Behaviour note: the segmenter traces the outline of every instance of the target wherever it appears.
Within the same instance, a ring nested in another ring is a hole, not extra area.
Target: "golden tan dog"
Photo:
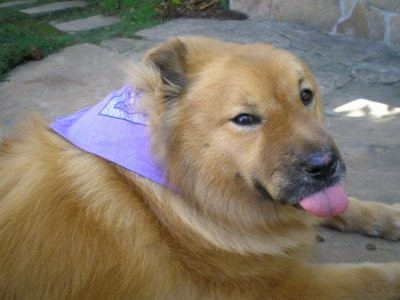
[[[325,216],[324,223],[344,231],[354,231],[395,240],[399,238],[400,209],[387,205],[350,199],[347,212],[337,217],[346,207],[346,197],[340,184],[344,175],[344,165],[335,144],[323,129],[320,97],[315,81],[306,66],[290,53],[264,44],[240,45],[197,37],[186,37],[171,40],[150,51],[132,80],[134,85],[143,91],[143,102],[150,119],[154,157],[165,167],[171,189],[166,188],[96,156],[80,150],[50,130],[43,120],[36,119],[24,125],[16,136],[5,141],[1,149],[0,166],[0,299],[400,299],[400,263],[380,264],[336,264],[322,265],[306,262],[314,241],[314,225],[321,219],[312,215]]]

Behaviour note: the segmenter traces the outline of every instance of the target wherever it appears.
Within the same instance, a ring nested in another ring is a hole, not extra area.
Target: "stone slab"
[[[370,62],[366,62],[359,64],[351,68],[351,74],[360,81],[366,83],[374,83],[379,82],[387,84],[391,84],[400,81],[400,63],[395,61],[394,61],[392,65],[384,65],[377,63]]]
[[[390,39],[392,42],[400,45],[400,16],[393,16],[390,21]]]
[[[272,15],[274,20],[281,21],[292,22],[313,27],[327,32],[331,31],[341,14],[340,7],[340,0],[326,0],[322,1],[318,0],[299,0],[295,1],[291,0],[276,0],[274,3],[273,11]]]
[[[357,40],[357,43],[354,43],[354,38],[321,34],[317,32],[310,34],[311,31],[305,31],[299,30],[295,32],[292,30],[280,30],[290,41],[291,47],[294,51],[300,49],[311,57],[316,54],[315,61],[322,58],[326,61],[335,61],[343,66],[348,67],[365,60],[372,55],[376,55],[382,52],[386,52],[391,49],[379,43],[366,40]],[[310,61],[311,66],[314,62]]]
[[[373,9],[368,6],[363,2],[359,2],[355,7],[350,17],[337,25],[337,33],[352,36],[359,38],[374,39],[379,40],[383,40],[385,32],[384,18],[379,10]]]
[[[352,78],[349,74],[345,74],[335,71],[318,70],[314,72],[314,75],[317,81],[318,86],[322,96],[324,96],[344,86],[352,80]]]
[[[368,0],[368,2],[382,9],[393,12],[397,12],[400,13],[400,1],[396,0]]]
[[[230,8],[233,10],[239,11],[244,13],[250,17],[256,19],[269,19],[272,14],[272,10],[274,1],[272,0],[236,0],[234,1],[230,1]]]
[[[15,0],[17,1],[12,1],[8,2],[0,3],[0,8],[5,8],[14,6],[27,4],[34,3],[38,0]]]
[[[350,194],[365,200],[376,200],[388,203],[400,203],[400,191],[399,187],[400,179],[400,158],[398,154],[400,150],[400,136],[399,132],[400,124],[400,86],[393,85],[384,87],[381,83],[369,84],[353,81],[345,86],[326,96],[326,109],[337,113],[326,117],[326,126],[341,150],[347,166],[347,188]],[[361,101],[367,103],[362,105],[356,105]]]
[[[54,27],[61,31],[67,32],[71,32],[84,31],[104,27],[112,25],[121,21],[118,17],[97,15],[96,16],[86,17],[88,18],[74,20],[65,22],[57,23],[51,23]]]
[[[270,43],[283,48],[289,48],[289,40],[278,32],[274,26],[281,28],[288,26],[287,24],[273,24],[270,22],[266,22],[254,20],[247,20],[246,22],[238,21],[201,20],[189,19],[177,19],[157,26],[139,31],[137,35],[150,39],[157,40],[163,40],[169,37],[184,35],[205,35],[227,41],[243,43],[260,42]],[[258,32],[259,34],[255,36],[254,32]]]
[[[159,41],[138,39],[114,38],[101,42],[101,45],[111,50],[122,54],[127,57],[133,62],[138,62],[142,60],[147,50],[153,47],[159,43]]]
[[[126,57],[99,46],[91,44],[83,44],[69,47],[59,53],[51,55],[40,61],[32,61],[16,68],[10,73],[10,79],[0,84],[0,137],[4,135],[16,122],[24,120],[25,114],[33,111],[45,116],[50,121],[57,116],[71,113],[98,102],[110,92],[118,88],[128,81],[123,70],[130,62]]]
[[[230,0],[230,7],[241,12],[245,13],[251,18],[267,20],[282,21],[304,25],[327,33],[344,35],[378,41],[391,45],[394,44],[399,45],[398,30],[396,30],[397,25],[393,25],[391,18],[400,17],[400,0],[288,0]]]
[[[136,39],[122,38],[114,38],[100,42],[101,46],[105,47],[115,52],[122,53],[129,51],[137,52],[141,52],[148,49],[156,44],[157,42],[149,40]]]
[[[320,243],[316,243],[316,248],[315,255],[311,260],[315,262],[340,263],[360,263],[368,261],[375,262],[381,262],[398,261],[400,257],[398,254],[400,251],[400,243],[396,243],[376,238],[362,236],[357,234],[349,233],[344,234],[338,233],[332,230],[321,228],[319,231],[318,235],[324,238],[324,242]],[[376,250],[372,251],[367,249],[367,244],[372,244],[376,246]]]
[[[61,2],[56,2],[43,5],[25,9],[20,10],[20,12],[33,16],[49,13],[77,7],[82,7],[87,5],[87,3],[82,1],[63,1]]]

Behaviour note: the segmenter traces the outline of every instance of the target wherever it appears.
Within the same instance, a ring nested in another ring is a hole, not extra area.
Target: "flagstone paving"
[[[53,12],[64,10],[71,8],[82,7],[87,5],[87,3],[82,1],[64,1],[60,2],[56,2],[38,6],[28,8],[20,10],[20,12],[27,14],[31,16],[35,16]]]
[[[55,21],[49,22],[52,26],[61,31],[71,33],[90,30],[113,25],[121,21],[118,17],[112,16],[95,15],[93,16],[66,21]],[[55,2],[43,5],[34,6],[20,10],[20,12],[27,14],[31,16],[39,16],[54,12],[64,11],[69,9],[79,7],[83,7],[87,5],[87,3],[83,1],[62,1],[60,2]],[[20,0],[4,3],[3,7],[7,7],[22,4],[34,3],[34,0]],[[0,4],[0,9],[2,6]]]
[[[37,1],[35,0],[18,0],[16,1],[12,1],[8,2],[0,3],[0,8],[5,8],[14,6],[27,4],[34,3]]]
[[[61,31],[67,32],[71,32],[84,31],[103,27],[112,25],[121,21],[119,18],[112,16],[108,16],[97,15],[81,19],[78,19],[66,22],[62,22],[58,23],[54,22],[51,24],[56,28]]]

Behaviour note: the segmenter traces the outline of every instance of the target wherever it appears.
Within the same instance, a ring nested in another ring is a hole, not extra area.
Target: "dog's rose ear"
[[[164,84],[166,85],[165,94],[166,98],[169,99],[174,98],[180,95],[186,83],[185,68],[185,58],[187,50],[183,42],[177,38],[174,38],[149,52],[146,57],[147,62],[154,65],[158,72],[159,72]]]

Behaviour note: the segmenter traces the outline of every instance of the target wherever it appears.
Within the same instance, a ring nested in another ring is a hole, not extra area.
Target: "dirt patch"
[[[165,0],[156,8],[161,18],[165,19],[184,18],[204,18],[226,20],[243,20],[247,18],[247,15],[243,13],[231,10],[222,4],[220,0],[179,0],[173,1],[169,0]]]

